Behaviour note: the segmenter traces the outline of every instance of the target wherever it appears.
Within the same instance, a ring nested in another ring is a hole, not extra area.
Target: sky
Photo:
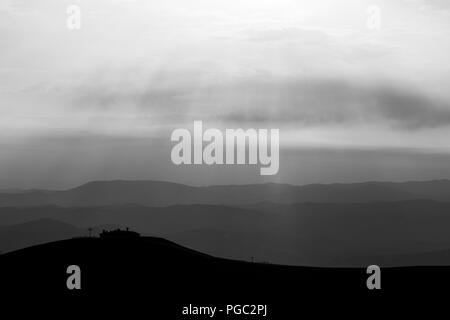
[[[40,0],[0,0],[0,188],[64,188],[99,179],[160,179],[197,185],[266,182],[271,181],[297,184],[389,180],[396,181],[450,178],[450,62],[450,2],[442,0],[314,0],[242,0],[238,1],[208,0]],[[260,177],[257,168],[249,166],[174,166],[170,160],[170,132],[176,128],[192,128],[194,120],[202,120],[205,126],[220,128],[280,128],[280,170],[277,176]],[[81,11],[81,29],[72,31],[67,26],[67,7],[77,5]],[[379,25],[371,25],[374,9],[379,15]]]

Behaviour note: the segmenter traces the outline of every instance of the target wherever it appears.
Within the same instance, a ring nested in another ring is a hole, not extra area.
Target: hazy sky
[[[295,183],[450,178],[450,75],[450,1],[440,0],[313,0],[239,0],[168,0],[160,1],[138,0],[0,0],[0,188],[25,187],[62,188],[94,179],[162,179],[197,184],[238,183],[272,181]],[[170,161],[170,131],[179,127],[191,128],[194,120],[202,120],[206,126],[224,128],[281,128],[280,174],[274,177],[260,177],[255,167],[176,167]],[[81,7],[81,30],[70,30],[66,27],[67,7],[72,4]],[[367,23],[373,4],[380,10],[380,30],[368,28]]]

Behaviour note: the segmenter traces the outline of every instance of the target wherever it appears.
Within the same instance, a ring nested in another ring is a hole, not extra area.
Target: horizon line
[[[194,188],[225,187],[259,186],[268,185],[273,185],[297,187],[316,186],[348,185],[386,183],[396,184],[417,183],[444,182],[450,182],[450,178],[438,178],[440,179],[418,180],[406,180],[400,181],[378,180],[371,180],[356,182],[332,182],[324,183],[316,182],[318,183],[297,184],[278,182],[245,183],[239,184],[222,184],[200,185],[195,185],[167,180],[151,179],[121,179],[99,180],[92,180],[70,187],[57,189],[37,188],[0,188],[0,194],[15,194],[25,192],[50,192],[67,191],[83,187],[84,186],[95,183],[117,183],[124,182],[141,183],[148,182],[172,184]]]

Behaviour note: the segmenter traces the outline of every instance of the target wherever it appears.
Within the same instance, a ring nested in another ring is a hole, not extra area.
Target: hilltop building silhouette
[[[99,234],[100,238],[133,238],[140,237],[140,233],[128,230],[130,229],[128,228],[125,230],[118,229],[109,231],[104,230]]]

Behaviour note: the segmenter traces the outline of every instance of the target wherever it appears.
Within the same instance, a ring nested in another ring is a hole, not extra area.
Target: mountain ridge
[[[192,186],[183,184],[153,180],[126,180],[92,181],[70,189],[55,191],[33,191],[17,193],[0,193],[0,207],[53,205],[68,206],[86,206],[132,204],[139,204],[147,206],[160,206],[196,204],[238,205],[267,201],[279,203],[292,203],[307,202],[322,203],[404,201],[409,200],[426,199],[438,201],[450,201],[450,180],[442,179],[440,180],[396,182],[378,182],[374,181],[348,184],[342,183],[295,185],[270,183],[258,184],[236,185]]]

